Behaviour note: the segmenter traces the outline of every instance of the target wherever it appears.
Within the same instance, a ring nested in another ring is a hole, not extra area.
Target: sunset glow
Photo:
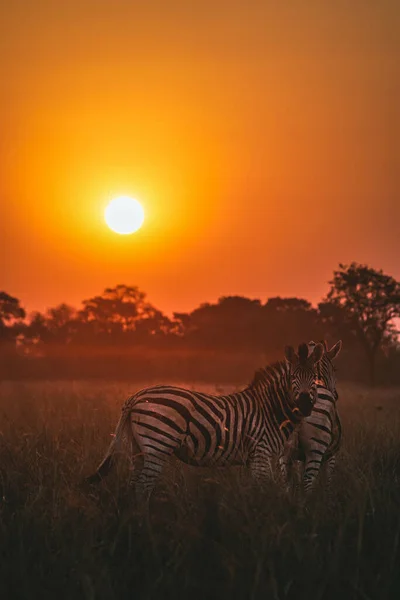
[[[33,3],[23,0],[7,3],[2,18],[1,136],[0,235],[8,259],[1,262],[0,287],[19,297],[27,310],[41,310],[65,301],[73,305],[117,281],[141,286],[158,307],[171,315],[225,295],[304,297],[316,304],[328,290],[328,280],[339,261],[361,261],[400,277],[398,224],[400,219],[398,138],[395,117],[398,112],[397,58],[400,50],[395,24],[398,20],[396,3],[364,2],[351,11],[347,3],[206,2],[192,3],[181,0],[154,3],[81,1]],[[105,222],[106,202],[123,195],[135,196],[144,208],[145,220],[130,222]]]
[[[112,200],[107,206],[104,213],[105,221],[110,229],[119,234],[131,234],[138,230],[142,225],[144,221],[144,212],[140,203],[135,199],[126,196],[122,196]]]

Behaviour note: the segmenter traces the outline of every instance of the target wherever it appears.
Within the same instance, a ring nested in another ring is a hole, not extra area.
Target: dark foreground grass
[[[240,469],[218,471],[194,469],[172,464],[154,495],[151,516],[147,519],[138,513],[126,484],[127,464],[122,458],[119,470],[97,488],[83,488],[79,481],[97,465],[108,444],[129,385],[71,384],[1,384],[0,427],[0,500],[0,597],[6,599],[161,599],[165,598],[312,599],[400,599],[400,395],[397,390],[368,392],[355,388],[341,389],[340,404],[345,438],[334,479],[334,506],[327,506],[322,488],[302,511],[273,481],[266,490],[254,490],[247,473]]]

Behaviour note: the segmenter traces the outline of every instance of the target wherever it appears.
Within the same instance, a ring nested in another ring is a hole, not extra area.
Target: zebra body
[[[290,437],[285,445],[285,449],[281,461],[281,470],[286,482],[288,481],[288,472],[293,468],[295,460],[304,463],[303,482],[305,492],[310,492],[315,484],[322,464],[326,464],[327,480],[327,487],[329,488],[336,458],[336,454],[340,447],[341,435],[341,426],[339,416],[336,409],[336,401],[334,395],[325,387],[317,385],[318,395],[310,417],[306,417]]]
[[[329,351],[324,341],[324,355],[317,365],[317,398],[311,414],[302,421],[286,443],[284,451],[279,461],[283,478],[287,486],[289,470],[293,469],[294,461],[304,462],[303,480],[304,492],[309,493],[314,487],[322,465],[326,464],[327,488],[330,493],[331,480],[336,460],[336,455],[340,447],[342,432],[341,424],[336,405],[337,397],[335,372],[332,362],[341,350],[341,340]],[[310,342],[309,347],[311,352],[315,346],[315,342]]]
[[[124,433],[128,433],[132,445],[133,465],[132,483],[140,495],[149,495],[168,458],[173,455],[189,464],[199,466],[222,466],[247,465],[256,479],[262,480],[269,474],[269,460],[272,455],[281,453],[287,438],[303,417],[310,414],[316,397],[315,364],[322,357],[323,349],[319,344],[308,356],[308,348],[305,344],[300,346],[298,356],[292,348],[286,352],[287,360],[258,371],[252,383],[243,391],[229,395],[217,396],[173,386],[161,385],[146,388],[133,395],[125,402],[113,441],[105,458],[89,481],[95,481],[106,475],[112,465],[114,453],[118,449]]]

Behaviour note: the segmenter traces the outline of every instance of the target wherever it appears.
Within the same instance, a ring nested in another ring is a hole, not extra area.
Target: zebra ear
[[[288,362],[293,365],[294,364],[297,362],[297,356],[295,351],[293,347],[291,346],[286,346],[285,349],[285,357]]]
[[[299,362],[303,363],[307,360],[309,353],[309,347],[307,344],[303,343],[299,345],[298,350],[298,354]]]
[[[339,340],[328,352],[327,350],[327,354],[330,360],[334,360],[340,352],[342,347],[342,340]]]
[[[308,355],[310,356],[312,353],[316,345],[316,341],[315,343],[312,339],[311,341],[309,341],[307,345],[308,347]]]
[[[310,357],[313,360],[314,364],[315,364],[320,361],[322,357],[324,354],[324,348],[323,344],[319,343],[317,343]]]

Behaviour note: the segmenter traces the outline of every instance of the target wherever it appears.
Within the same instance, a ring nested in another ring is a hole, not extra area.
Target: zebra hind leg
[[[129,487],[135,489],[138,479],[143,468],[144,459],[142,453],[138,453],[133,455],[131,459],[131,467],[130,465],[131,474],[129,480]]]
[[[131,485],[133,485],[135,489],[136,499],[139,506],[148,506],[151,494],[166,462],[168,457],[161,453],[155,453],[154,451],[150,454],[142,454],[141,468],[139,471],[136,464],[131,479]]]

